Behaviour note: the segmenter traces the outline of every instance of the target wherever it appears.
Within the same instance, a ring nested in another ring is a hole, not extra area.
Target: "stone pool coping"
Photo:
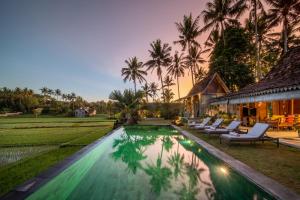
[[[32,178],[20,185],[15,188],[14,189],[3,196],[0,197],[0,200],[19,200],[27,198],[27,197],[49,181],[56,176],[75,162],[81,158],[81,157],[89,152],[95,147],[99,144],[103,142],[106,138],[114,133],[118,130],[122,128],[122,126],[121,126],[109,132],[100,138],[89,144],[78,151],[72,155],[59,162],[53,166],[48,168],[47,170],[42,172],[36,176]]]
[[[300,196],[290,189],[282,185],[276,181],[251,168],[251,167],[232,157],[220,150],[209,144],[185,130],[175,125],[170,125],[174,128],[190,139],[194,140],[196,142],[201,146],[206,149],[209,153],[221,160],[227,164],[236,171],[261,188],[265,191],[272,195],[275,199],[290,200],[300,200]]]

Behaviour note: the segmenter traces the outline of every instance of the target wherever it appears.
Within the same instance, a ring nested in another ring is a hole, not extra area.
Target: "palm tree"
[[[241,12],[242,14],[244,10],[249,9],[250,9],[249,16],[249,20],[252,21],[254,17],[254,25],[255,39],[256,57],[256,75],[258,79],[259,80],[261,76],[260,57],[258,43],[259,38],[258,31],[258,16],[257,12],[259,8],[260,10],[261,8],[262,14],[265,14],[265,11],[261,0],[247,0],[244,5],[245,6],[241,7]],[[248,2],[248,6],[247,4]]]
[[[179,79],[179,77],[184,76],[184,69],[186,68],[185,63],[183,60],[183,54],[178,55],[178,52],[176,51],[173,58],[172,62],[168,69],[168,73],[170,73],[175,79],[176,77],[177,83],[178,95],[178,99],[180,99]]]
[[[200,67],[196,73],[195,74],[195,81],[196,83],[201,81],[201,80],[207,76],[207,72],[205,71],[203,67]]]
[[[55,95],[56,95],[58,101],[58,97],[62,95],[60,94],[62,94],[60,89],[56,89],[55,91]]]
[[[204,44],[207,51],[211,51],[210,52],[209,56],[211,56],[213,49],[215,49],[215,47],[220,38],[218,30],[213,30],[210,34],[208,38],[205,42]]]
[[[52,89],[48,89],[47,94],[51,97],[52,94],[53,96],[54,92]]]
[[[46,96],[48,92],[48,88],[46,87],[44,87],[40,89],[42,94],[44,95],[42,96]]]
[[[201,47],[199,48],[196,46],[192,46],[189,50],[189,52],[187,56],[185,57],[186,61],[186,66],[189,66],[192,78],[192,83],[194,86],[194,75],[197,70],[197,73],[200,69],[200,64],[204,63],[205,61],[201,56],[202,53],[204,53],[204,51],[202,51]],[[206,49],[205,53],[207,51]]]
[[[68,95],[66,94],[62,94],[62,100],[65,101],[68,99]]]
[[[262,13],[256,17],[256,24],[255,22],[253,23],[251,19],[247,19],[246,22],[246,30],[248,30],[252,36],[253,32],[255,36],[256,48],[256,67],[257,65],[256,74],[257,78],[259,81],[262,77],[261,57],[261,54],[262,46],[265,46],[270,42],[275,40],[270,37],[271,36],[275,34],[270,35],[270,34],[267,33],[270,31],[269,23],[267,20],[267,15],[266,15]]]
[[[144,94],[146,97],[147,104],[149,101],[148,97],[151,96],[151,89],[147,82],[142,86],[142,89],[144,93]]]
[[[150,83],[150,84],[149,88],[150,86],[151,96],[153,100],[154,103],[155,99],[156,95],[157,97],[158,85],[154,82]]]
[[[48,89],[49,90],[47,87],[44,87],[40,89],[43,96],[43,98],[44,104],[46,101],[46,97],[48,93]]]
[[[300,4],[299,0],[266,0],[266,1],[271,7],[268,14],[270,22],[270,27],[278,26],[278,25],[282,23],[282,27],[284,46],[283,50],[285,54],[286,53],[288,49],[288,31],[289,23],[293,23],[296,21],[300,20],[299,18],[300,12]]]
[[[164,102],[165,102],[169,103],[174,97],[175,94],[173,93],[171,89],[165,89],[164,92],[163,96]]]
[[[191,13],[189,16],[184,15],[182,23],[175,23],[175,24],[180,35],[179,34],[179,39],[178,41],[174,41],[174,44],[179,44],[182,46],[182,50],[185,51],[186,47],[188,47],[188,51],[192,45],[194,46],[198,46],[199,44],[196,40],[196,38],[200,35],[199,24],[200,16],[197,16],[194,20]]]
[[[207,30],[212,29],[212,30],[209,35],[209,37],[215,31],[219,32],[219,36],[223,38],[225,44],[225,40],[223,36],[223,33],[226,27],[233,25],[237,25],[240,23],[234,18],[238,18],[240,15],[244,10],[244,0],[213,0],[212,2],[208,2],[206,5],[206,10],[202,11],[203,20],[205,25],[200,31],[202,34],[202,32],[206,32]]]
[[[150,70],[151,69],[153,73],[154,68],[156,71],[156,73],[161,82],[161,86],[162,94],[164,93],[164,88],[162,76],[162,67],[167,67],[171,63],[172,59],[170,55],[171,49],[171,47],[166,43],[162,44],[161,40],[160,39],[156,39],[158,40],[154,41],[150,44],[151,46],[151,50],[149,50],[150,55],[151,59],[144,64],[148,66],[148,69],[146,70]]]
[[[137,123],[137,119],[135,115],[138,107],[143,96],[143,92],[142,91],[138,91],[135,93],[132,92],[132,90],[125,89],[123,93],[121,91],[117,90],[113,91],[109,96],[109,99],[116,101],[116,105],[120,110],[121,108],[122,112],[126,114],[127,122],[129,124],[133,124]]]
[[[176,84],[174,83],[172,78],[168,75],[164,78],[163,84],[164,82],[164,86],[166,86],[168,90],[169,88],[170,90],[170,86],[172,86]]]
[[[141,83],[147,80],[143,77],[147,75],[147,72],[143,70],[142,71],[143,65],[143,63],[138,61],[137,57],[134,57],[132,58],[127,59],[129,60],[125,60],[125,62],[127,65],[127,67],[122,68],[121,73],[122,71],[122,76],[124,76],[124,82],[128,81],[127,80],[131,81],[132,80],[134,84],[134,90],[136,94],[136,81],[140,81],[138,82]]]

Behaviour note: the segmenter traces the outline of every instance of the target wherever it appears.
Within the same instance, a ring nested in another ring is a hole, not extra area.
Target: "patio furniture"
[[[195,129],[199,130],[210,129],[215,129],[219,127],[221,125],[224,120],[225,119],[219,118],[217,119],[216,119],[214,123],[211,125],[199,126],[195,126]]]
[[[202,126],[204,128],[208,123],[211,119],[211,117],[207,117],[205,118],[204,118],[202,122],[199,124],[194,125],[194,128],[197,129],[201,128]]]
[[[292,129],[294,125],[295,117],[294,115],[288,115],[287,117],[283,118],[284,119],[280,122],[282,123],[279,123],[278,127],[281,128],[285,128]]]
[[[250,143],[258,141],[263,141],[261,142],[268,141],[276,141],[277,145],[278,148],[279,146],[279,138],[272,138],[264,135],[270,126],[268,124],[264,123],[256,123],[252,129],[246,134],[240,134],[235,132],[231,132],[228,134],[222,134],[220,137],[220,143],[221,145],[223,139],[229,143],[236,142],[250,142]]]
[[[208,135],[217,134],[215,135],[227,134],[231,131],[236,131],[240,125],[241,123],[241,121],[233,120],[235,121],[233,121],[225,128],[212,128],[206,129],[205,128],[204,133],[210,134]]]
[[[189,119],[187,123],[188,127],[193,127],[198,124],[200,124],[196,122],[198,121],[194,119]]]

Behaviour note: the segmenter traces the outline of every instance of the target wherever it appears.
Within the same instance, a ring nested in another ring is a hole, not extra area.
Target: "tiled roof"
[[[300,90],[300,46],[291,49],[280,59],[277,65],[273,67],[270,71],[263,79],[256,83],[248,85],[240,90],[239,92],[231,93],[219,99],[219,100],[223,99],[227,99],[238,98],[243,97],[256,96],[264,94],[276,93],[284,91],[296,90]]]

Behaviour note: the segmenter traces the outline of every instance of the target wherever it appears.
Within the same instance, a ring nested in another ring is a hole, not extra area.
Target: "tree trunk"
[[[190,67],[192,79],[192,83],[194,87],[194,82],[193,69],[192,71],[193,66],[191,65]],[[191,46],[189,42],[188,45],[188,54],[189,54]]]
[[[164,89],[163,81],[162,76],[162,74],[160,77],[161,81],[162,91],[163,101],[165,102]]]
[[[191,71],[192,81],[193,87],[194,85],[194,73],[193,75],[194,71],[193,73],[193,67],[191,65],[191,70],[190,68]]]
[[[223,43],[225,49],[225,43],[224,30],[223,22],[221,20],[220,24],[221,22],[221,36],[223,40]]]
[[[136,82],[134,78],[133,82],[134,80],[134,90],[136,96]]]
[[[260,60],[259,52],[258,47],[258,33],[257,16],[257,0],[254,0],[254,13],[255,29],[255,40],[256,56],[256,75],[258,82],[261,78],[261,75]]]
[[[283,32],[284,30],[284,53],[286,53],[288,49],[288,34],[287,33],[288,29],[287,31],[288,27],[288,22],[286,16],[285,17],[283,23],[284,28]]]
[[[178,92],[178,97],[180,100],[180,96],[179,83],[178,77],[177,75],[177,80]]]

